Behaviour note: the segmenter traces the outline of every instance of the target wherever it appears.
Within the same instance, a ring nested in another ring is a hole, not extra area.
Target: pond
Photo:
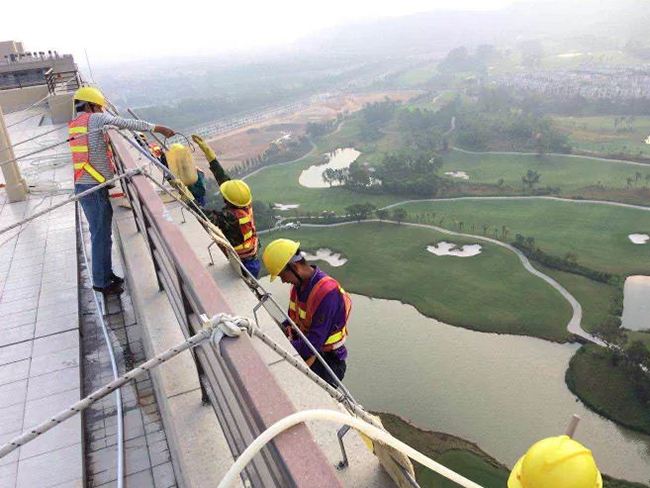
[[[476,443],[484,450],[510,467],[534,442],[548,436],[562,434],[574,413],[582,417],[575,438],[590,448],[603,473],[633,481],[647,482],[650,469],[650,437],[619,426],[587,409],[566,387],[564,377],[570,359],[578,348],[578,344],[559,344],[528,337],[481,333],[450,326],[422,315],[413,307],[396,301],[370,298],[354,294],[350,324],[348,372],[344,381],[360,403],[369,409],[399,414],[422,428],[454,434]],[[277,280],[270,285],[267,278],[264,283],[283,305],[288,304],[288,287]]]
[[[326,164],[316,165],[311,166],[302,172],[299,178],[299,184],[305,187],[312,188],[328,188],[330,185],[324,182],[322,177],[323,173],[326,169],[345,169],[349,167],[351,163],[357,159],[361,153],[353,148],[340,148],[326,155],[329,159]],[[340,182],[334,182],[331,186],[339,186]]]
[[[622,319],[622,326],[627,329],[632,330],[646,330],[650,329],[650,276],[638,276],[630,276],[626,279],[624,287],[624,299]]]

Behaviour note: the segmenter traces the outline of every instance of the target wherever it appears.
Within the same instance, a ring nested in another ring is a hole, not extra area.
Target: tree
[[[645,186],[648,187],[648,185],[650,182],[650,174],[646,174],[645,177],[645,182],[646,180]]]
[[[626,181],[628,190],[632,185],[634,181],[633,178],[629,177],[627,177]]]
[[[490,226],[489,224],[485,223],[481,225],[483,226],[482,227],[484,235],[487,235],[487,232]]]
[[[620,327],[620,318],[610,315],[605,321],[598,324],[594,331],[594,335],[599,338],[609,346],[607,347],[614,348],[621,344],[625,339]]]
[[[385,209],[378,209],[376,212],[377,218],[381,221],[386,220],[388,219],[390,214],[389,210]]]
[[[405,220],[407,216],[407,212],[405,209],[401,208],[395,208],[393,211],[393,216],[396,221],[400,224]]]
[[[336,181],[336,177],[335,170],[332,168],[328,168],[323,171],[322,176],[322,180],[331,187],[334,181]]]
[[[533,186],[539,182],[541,178],[541,174],[540,174],[535,170],[529,169],[526,173],[522,178],[522,182],[524,186],[528,186],[528,190],[532,190]]]
[[[372,213],[376,208],[373,204],[367,203],[362,204],[354,204],[347,207],[345,209],[348,215],[359,222],[366,219],[370,213]]]

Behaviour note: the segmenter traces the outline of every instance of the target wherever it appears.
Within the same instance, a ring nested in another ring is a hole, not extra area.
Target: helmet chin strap
[[[301,288],[303,284],[303,280],[295,270],[293,264],[294,263],[289,263],[289,264],[287,267],[288,270],[295,276],[298,281],[298,285],[300,289]]]

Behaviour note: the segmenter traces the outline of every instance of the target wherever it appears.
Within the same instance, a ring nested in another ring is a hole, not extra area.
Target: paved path
[[[646,211],[650,211],[650,207],[603,200],[581,199],[580,200],[568,198],[547,196],[496,196],[474,197],[469,196],[467,197],[455,197],[445,198],[423,199],[417,199],[400,201],[381,208],[382,209],[389,209],[406,204],[422,202],[442,202],[449,201],[472,200],[531,200],[540,199],[565,202],[569,202],[579,204],[598,204],[615,206],[619,207],[636,209]]]
[[[390,221],[384,221],[398,225],[404,225],[416,227],[433,229],[443,234],[460,237],[468,237],[491,243],[507,249],[516,254],[527,271],[533,275],[545,281],[553,287],[568,301],[572,308],[573,312],[571,319],[567,324],[568,331],[589,341],[600,345],[604,345],[600,340],[587,332],[581,327],[582,311],[582,307],[575,297],[554,279],[534,268],[528,259],[521,251],[514,247],[498,240],[489,237],[456,232],[432,225],[412,223],[404,223],[400,224]],[[301,226],[308,227],[337,227],[347,225],[357,224],[357,222],[343,222],[332,224],[301,224]],[[376,219],[369,219],[361,222],[380,222]]]
[[[650,164],[639,162],[626,160],[614,159],[592,156],[581,155],[561,153],[544,153],[544,156],[555,156],[572,158],[590,160],[613,163],[628,164],[628,165],[641,166],[646,168],[650,167]],[[466,154],[477,155],[509,155],[532,156],[539,157],[538,153],[532,152],[502,151],[472,151],[459,148],[454,146],[452,150]]]

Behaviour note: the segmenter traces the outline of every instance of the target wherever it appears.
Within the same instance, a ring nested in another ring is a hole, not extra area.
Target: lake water
[[[622,317],[622,326],[630,330],[646,330],[650,329],[650,276],[630,276],[626,279],[624,287],[624,305]]]
[[[311,166],[302,172],[299,178],[299,184],[309,188],[328,188],[330,185],[324,182],[322,178],[323,172],[327,169],[344,169],[349,167],[351,163],[357,159],[361,153],[353,148],[347,148],[343,149],[338,149],[328,154],[329,159],[328,163],[320,165],[315,165]],[[334,182],[331,186],[338,186],[340,183]]]
[[[618,426],[587,409],[566,387],[564,377],[570,359],[578,348],[577,344],[557,344],[535,338],[481,333],[447,325],[421,315],[414,307],[395,301],[353,295],[353,307],[350,324],[348,372],[344,381],[357,400],[368,409],[400,414],[422,428],[450,433],[474,442],[491,455],[510,466],[536,441],[548,436],[562,434],[574,413],[582,417],[575,438],[591,449],[603,473],[633,481],[647,482],[650,475],[650,437]],[[282,304],[288,304],[288,287],[277,281],[270,285],[267,278],[264,283]]]

